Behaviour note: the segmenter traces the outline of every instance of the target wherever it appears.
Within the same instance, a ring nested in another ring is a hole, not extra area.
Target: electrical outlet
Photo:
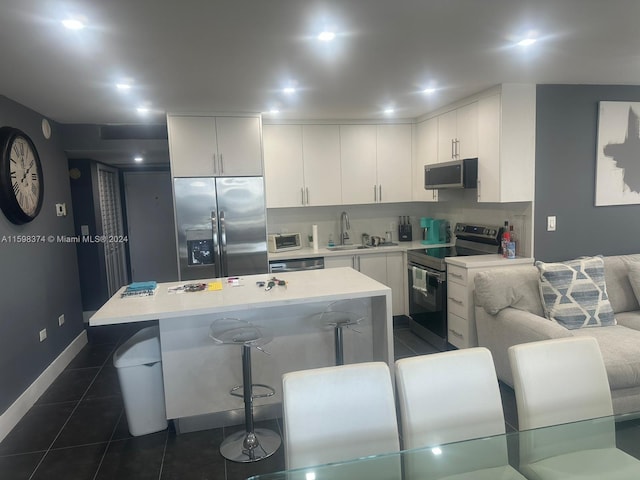
[[[61,326],[65,323],[65,319],[64,314],[61,314],[58,318],[58,322],[59,326]]]
[[[44,341],[47,337],[47,332],[46,328],[44,329],[42,329],[39,333],[40,342]]]
[[[552,232],[552,231],[556,231],[556,216],[548,216],[547,219],[547,231]]]

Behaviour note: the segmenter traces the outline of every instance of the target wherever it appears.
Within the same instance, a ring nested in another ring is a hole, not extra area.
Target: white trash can
[[[113,357],[113,363],[117,370],[125,408],[129,431],[134,437],[164,430],[167,426],[162,370],[159,334],[158,326],[143,328],[137,332],[116,350]]]

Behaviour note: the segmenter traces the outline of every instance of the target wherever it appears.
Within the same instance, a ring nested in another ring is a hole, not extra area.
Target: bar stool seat
[[[221,454],[228,460],[244,463],[259,461],[272,455],[281,446],[281,437],[270,429],[254,428],[253,409],[253,399],[274,396],[275,390],[268,385],[252,383],[251,358],[251,347],[268,354],[262,347],[272,340],[271,336],[265,334],[263,330],[246,321],[233,318],[222,318],[213,321],[210,327],[209,337],[219,344],[242,345],[242,362],[243,384],[232,388],[230,394],[244,399],[245,431],[239,431],[225,438],[220,447]],[[255,386],[264,389],[264,393],[254,393]],[[237,392],[242,389],[242,394]]]
[[[359,306],[354,304],[353,300],[342,300],[330,304],[320,316],[318,321],[325,327],[332,327],[334,331],[335,359],[335,365],[344,365],[344,346],[343,331],[345,328],[350,329],[358,333],[362,333],[352,327],[360,324],[366,318],[363,314],[357,311]]]

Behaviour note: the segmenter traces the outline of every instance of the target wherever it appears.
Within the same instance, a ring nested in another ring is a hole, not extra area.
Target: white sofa
[[[556,322],[545,317],[539,283],[540,274],[537,266],[517,266],[480,272],[475,277],[476,322],[479,345],[489,348],[493,356],[498,378],[513,387],[513,379],[506,350],[512,345],[555,338],[574,336],[592,336],[598,341],[607,371],[615,413],[623,413],[640,410],[640,305],[629,278],[630,270],[637,272],[640,266],[640,254],[603,257],[606,288],[617,325],[569,329]],[[632,273],[637,290],[637,273]]]

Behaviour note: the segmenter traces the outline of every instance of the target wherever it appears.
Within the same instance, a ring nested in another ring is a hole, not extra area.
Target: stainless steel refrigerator
[[[268,272],[268,264],[266,238],[266,217],[264,187],[263,177],[219,177],[215,178],[201,177],[195,178],[174,178],[174,188],[180,281],[263,273]]]

